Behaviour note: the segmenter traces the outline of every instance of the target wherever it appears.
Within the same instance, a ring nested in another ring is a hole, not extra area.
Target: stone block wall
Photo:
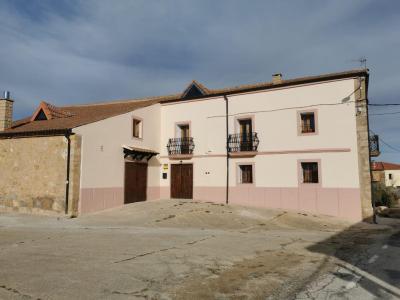
[[[12,123],[13,105],[13,101],[11,100],[4,99],[0,99],[0,131],[2,131],[7,128],[11,127]]]
[[[77,216],[79,211],[80,186],[81,157],[81,147],[82,137],[77,134],[70,136],[71,142],[70,163],[69,196],[69,204],[68,213],[73,216]]]
[[[24,212],[49,212],[64,213],[65,209],[65,189],[67,162],[67,139],[63,136],[52,136],[50,137],[37,137],[6,139],[0,139],[0,209]]]
[[[364,221],[372,222],[373,210],[372,204],[371,171],[369,139],[369,130],[368,109],[367,86],[365,77],[355,79],[355,92],[356,120],[357,136],[358,158],[360,185],[360,192],[362,212],[362,217]]]

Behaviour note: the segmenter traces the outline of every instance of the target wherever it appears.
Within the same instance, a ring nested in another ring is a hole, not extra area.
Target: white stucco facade
[[[230,156],[229,161],[229,203],[301,210],[338,216],[353,220],[361,220],[360,187],[358,159],[355,99],[354,95],[355,77],[337,80],[257,91],[240,94],[228,95],[228,133],[232,134],[238,131],[236,120],[244,116],[252,119],[253,132],[257,133],[259,141],[257,153],[243,157]],[[122,144],[152,150],[160,153],[148,161],[148,200],[170,198],[171,164],[193,164],[193,198],[202,201],[226,202],[226,102],[223,96],[157,104],[76,128],[73,132],[82,136],[81,195],[81,212],[87,212],[123,204],[124,172],[124,160]],[[195,147],[191,156],[180,159],[169,155],[166,146],[170,138],[176,137],[177,124],[189,124]],[[318,161],[321,181],[317,185],[303,186],[299,180],[299,165],[303,161]],[[311,135],[299,135],[299,112],[309,111],[315,112],[317,132]],[[253,165],[254,180],[251,185],[238,184],[238,166],[241,162]],[[143,132],[141,140],[132,137],[132,117],[137,117],[142,120]],[[168,173],[164,179],[162,173]]]
[[[385,180],[385,184],[386,186],[395,187],[400,187],[400,170],[385,170],[384,172]]]

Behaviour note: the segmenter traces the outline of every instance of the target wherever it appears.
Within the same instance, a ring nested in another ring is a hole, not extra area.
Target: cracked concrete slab
[[[259,299],[289,299],[296,296],[301,297],[303,289],[321,276],[333,272],[342,273],[343,279],[353,275],[337,267],[335,259],[339,250],[350,254],[350,249],[356,253],[356,244],[347,245],[345,241],[357,241],[362,245],[370,234],[370,228],[353,229],[348,236],[340,236],[349,229],[350,224],[334,218],[279,210],[271,210],[188,201],[166,200],[157,202],[136,203],[119,208],[74,219],[26,215],[0,214],[0,299]],[[384,236],[389,229],[381,227],[380,235]],[[312,291],[307,290],[305,296],[312,295]],[[393,241],[387,245],[391,247],[397,242]]]

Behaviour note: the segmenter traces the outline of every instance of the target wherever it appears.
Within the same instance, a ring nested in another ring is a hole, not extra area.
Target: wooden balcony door
[[[146,201],[147,185],[147,167],[148,167],[147,163],[125,162],[125,177],[124,200],[124,204],[142,201]]]
[[[250,119],[242,119],[237,122],[239,122],[240,138],[240,151],[252,151],[252,120]]]
[[[188,154],[190,153],[189,144],[190,132],[190,128],[189,124],[180,124],[179,126],[178,124],[179,130],[179,136],[181,139],[181,147],[180,145],[181,150],[181,154]]]
[[[193,164],[171,164],[171,198],[186,199],[193,199]]]

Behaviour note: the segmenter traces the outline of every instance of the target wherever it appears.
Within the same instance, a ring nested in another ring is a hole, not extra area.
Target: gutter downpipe
[[[228,140],[229,134],[229,127],[228,116],[229,108],[228,103],[229,105],[228,99],[226,95],[224,95],[226,112],[226,204],[230,203],[229,202],[229,144]]]
[[[66,180],[65,185],[66,185],[65,204],[65,212],[66,216],[68,214],[69,202],[69,188],[70,170],[70,164],[71,146],[71,141],[70,137],[71,133],[71,130],[69,130],[65,133],[65,137],[67,140],[68,145],[67,146],[67,167]]]

